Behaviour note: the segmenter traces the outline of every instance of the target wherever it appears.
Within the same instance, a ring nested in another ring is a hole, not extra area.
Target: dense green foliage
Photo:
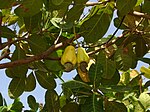
[[[139,60],[150,65],[150,58],[144,58],[144,55],[148,53],[150,48],[150,0],[100,0],[96,2],[90,2],[87,0],[0,0],[0,49],[2,52],[0,58],[0,69],[5,69],[6,76],[12,79],[8,87],[8,91],[10,98],[14,99],[14,103],[10,105],[7,104],[2,94],[0,94],[0,112],[19,112],[23,111],[30,112],[34,112],[38,111],[43,112],[118,112],[149,112],[148,108],[150,108],[150,96],[148,92],[148,88],[150,85],[150,80],[143,82],[144,73],[138,72],[135,69]],[[95,62],[90,67],[88,71],[90,82],[85,82],[81,80],[78,73],[75,78],[66,82],[62,78],[62,76],[64,69],[60,62],[61,57],[64,50],[67,45],[72,45],[77,48],[79,45],[85,48],[88,54]],[[31,95],[27,97],[27,100],[30,110],[23,109],[24,102],[20,102],[19,97],[25,92],[32,92],[35,88],[37,83],[46,90],[45,97],[45,102],[42,104],[36,101],[36,96]],[[111,23],[111,20],[116,28],[113,34],[111,34],[107,37],[104,37]],[[62,82],[62,93],[59,95],[55,89],[59,84],[56,83],[55,79],[60,79]],[[115,33],[119,30],[122,30],[122,35],[117,37]]]

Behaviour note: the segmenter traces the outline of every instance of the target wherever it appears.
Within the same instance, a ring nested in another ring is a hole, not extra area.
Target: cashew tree
[[[150,95],[148,87],[150,86],[150,68],[147,66],[143,66],[137,71],[138,60],[145,63],[149,66],[150,62],[150,57],[143,57],[149,53],[150,47],[150,0],[66,0],[0,0],[0,48],[1,52],[0,59],[0,69],[5,69],[5,75],[11,79],[8,87],[7,88],[9,97],[15,101],[11,104],[7,104],[7,100],[0,92],[0,112],[38,112],[44,112],[149,112],[150,104]],[[24,102],[20,102],[20,96],[26,92],[33,92],[38,84],[45,90],[45,102],[38,102],[35,95],[29,95],[26,99],[30,109],[24,108]],[[62,77],[66,71],[69,77],[76,76],[66,82]],[[54,88],[60,85],[62,89],[60,93]],[[115,28],[111,29],[111,35],[107,31],[113,24]],[[119,30],[122,35],[116,35]],[[56,79],[61,81],[61,83],[56,82]],[[72,73],[73,70],[77,72]],[[6,86],[2,84],[1,86]]]

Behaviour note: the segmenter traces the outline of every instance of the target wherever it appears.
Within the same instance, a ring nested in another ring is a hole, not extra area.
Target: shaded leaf
[[[26,79],[25,86],[25,91],[29,91],[27,92],[32,91],[34,90],[36,86],[36,82],[35,78],[33,74],[33,72],[31,72]]]
[[[117,49],[116,54],[115,52],[114,58],[116,62],[117,67],[118,69],[126,71],[127,70],[130,68],[135,68],[137,63],[136,60],[135,55],[132,48],[134,48],[130,45],[126,46],[128,47],[122,48],[122,47]]]
[[[39,35],[34,34],[34,35],[31,36],[28,41],[29,44],[33,54],[39,54],[45,51],[47,47],[47,44],[45,38]]]
[[[4,38],[12,38],[16,37],[15,32],[8,28],[9,27],[4,26],[0,26],[0,36]]]
[[[98,98],[97,97],[94,93],[92,96],[87,98],[85,102],[81,107],[82,112],[104,112],[103,107],[103,101],[102,101]]]
[[[17,98],[17,100],[16,98],[11,106],[10,110],[16,112],[21,112],[22,111],[24,106],[23,107],[22,101],[21,103],[19,98]]]
[[[56,87],[56,83],[53,76],[44,72],[39,71],[35,71],[35,73],[37,80],[42,87],[46,89],[54,89]]]
[[[150,58],[139,58],[139,60],[149,64],[150,66]]]
[[[72,89],[85,88],[91,90],[91,87],[87,84],[86,83],[74,80],[70,80],[72,81],[68,81],[63,83],[62,84],[63,87]]]
[[[5,0],[0,0],[0,9],[3,9],[10,8],[14,5],[12,4],[15,4],[16,0],[7,0],[3,1]]]
[[[1,93],[0,94],[0,106],[3,106],[3,97]]]
[[[78,112],[79,110],[78,111],[79,107],[78,104],[74,102],[69,102],[71,103],[68,103],[62,107],[64,108],[60,109],[63,111],[61,112],[71,112],[69,111],[74,112]]]
[[[122,103],[117,102],[113,101],[105,101],[105,111],[108,112],[127,112],[127,110],[126,106]]]
[[[21,4],[16,8],[14,12],[19,16],[22,17],[30,17],[38,13],[39,11],[40,13],[40,9],[41,9],[43,5],[43,1],[42,0],[38,0],[38,3],[37,0],[26,0],[21,3],[23,4]]]
[[[51,0],[54,5],[59,5],[65,0]]]
[[[55,90],[47,90],[45,96],[45,105],[47,109],[47,111],[54,112],[59,112],[60,104],[59,103],[59,99],[57,94]]]
[[[13,78],[10,83],[9,86],[8,91],[10,98],[16,99],[17,98],[24,92],[25,84],[25,79],[19,78]]]
[[[142,11],[146,13],[150,14],[150,6],[149,8],[150,1],[148,0],[144,0],[144,3],[142,7]]]
[[[122,0],[124,1],[120,0],[117,0],[116,5],[117,9],[119,10],[119,14],[123,16],[130,12],[136,4],[137,2],[137,0]]]
[[[112,13],[109,13],[113,10],[111,6],[110,8],[110,4],[107,4],[107,6],[101,9],[100,7],[99,11],[100,12],[94,15],[90,18],[84,22],[83,23],[81,26],[80,32],[82,33],[81,35],[83,36],[86,42],[95,42],[99,39],[103,37],[103,36],[106,32],[107,31],[110,24],[110,22],[112,17]]]
[[[28,70],[28,66],[26,65],[19,65],[21,66],[17,66],[10,68],[7,69],[9,70],[5,72],[8,73],[8,76],[13,78],[16,77],[21,78],[25,78],[26,76],[26,74]],[[26,58],[26,55],[23,49],[22,49],[18,46],[16,46],[16,48],[13,54],[11,59],[12,61],[12,62],[17,60]]]
[[[29,106],[33,111],[37,111],[39,106],[38,102],[37,104],[35,97],[34,99],[34,96],[30,95],[29,94],[28,99],[27,101]]]

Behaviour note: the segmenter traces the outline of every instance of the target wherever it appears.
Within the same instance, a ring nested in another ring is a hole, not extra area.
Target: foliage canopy
[[[91,2],[87,0],[0,0],[0,48],[1,52],[0,61],[0,69],[5,69],[6,76],[12,79],[8,87],[8,91],[10,98],[14,99],[14,103],[8,106],[1,93],[0,96],[0,111],[5,112],[9,111],[14,112],[19,112],[23,111],[30,112],[34,112],[38,111],[43,112],[109,112],[149,112],[148,108],[150,108],[150,96],[148,92],[148,87],[150,86],[150,82],[149,78],[144,84],[143,79],[144,73],[134,70],[138,61],[142,61],[145,63],[150,64],[150,58],[144,58],[144,56],[150,49],[150,0],[100,0],[96,2]],[[61,57],[67,45],[72,45],[76,47],[82,46],[94,62],[90,67],[88,71],[90,82],[85,82],[81,80],[78,73],[75,78],[69,81],[65,82],[61,77],[64,71],[64,69],[60,62]],[[45,97],[45,103],[36,102],[36,96],[28,95],[27,100],[30,110],[23,109],[23,104],[18,98],[25,92],[32,92],[35,88],[37,83],[46,90]],[[58,85],[55,80],[58,78],[62,81],[62,93],[59,95],[55,89]],[[113,23],[116,28],[113,34],[111,34],[107,37],[103,37]],[[122,35],[117,37],[116,34],[118,30],[122,30]],[[150,76],[148,72],[144,74]]]

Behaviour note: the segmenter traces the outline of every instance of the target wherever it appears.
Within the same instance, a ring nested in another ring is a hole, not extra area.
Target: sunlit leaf
[[[43,1],[42,0],[38,0],[38,2],[35,0],[26,0],[22,2],[23,3],[19,5],[15,10],[15,12],[18,16],[23,17],[30,17],[38,13],[39,12],[40,12],[41,7],[42,9]]]
[[[10,98],[16,99],[17,98],[24,92],[25,84],[25,79],[19,78],[13,78],[10,83],[9,86],[8,91]]]
[[[38,102],[37,104],[35,97],[34,99],[34,96],[30,95],[28,97],[28,101],[27,99],[29,107],[34,111],[37,111],[39,106]]]
[[[49,76],[51,75],[44,72],[38,71],[35,72],[35,73],[37,80],[42,87],[46,89],[50,89],[50,90],[55,88],[56,87],[56,83],[53,76]]]
[[[35,89],[36,85],[36,81],[34,76],[32,72],[31,72],[26,79],[25,86],[25,91],[29,91],[27,92],[32,91]]]
[[[141,102],[145,109],[149,109],[150,107],[150,95],[148,93],[144,92],[145,93],[141,93],[139,97],[140,102]]]

